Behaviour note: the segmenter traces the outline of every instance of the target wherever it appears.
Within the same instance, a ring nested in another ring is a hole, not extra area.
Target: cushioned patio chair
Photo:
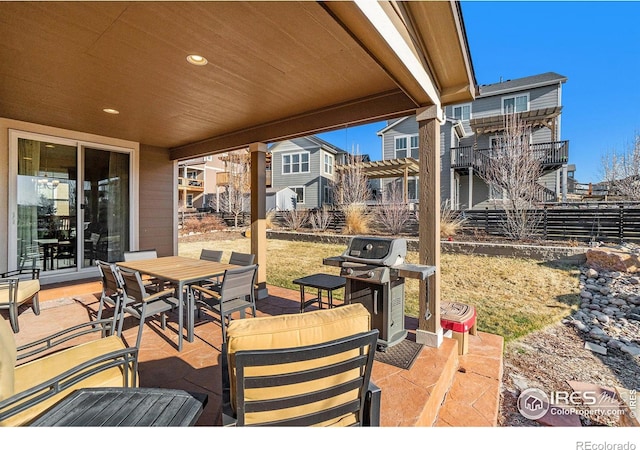
[[[226,326],[231,320],[232,313],[239,312],[243,318],[247,309],[250,309],[254,318],[256,315],[255,292],[254,287],[257,275],[258,264],[231,269],[227,269],[224,273],[220,286],[219,292],[202,286],[192,285],[189,289],[189,295],[195,296],[195,304],[198,309],[199,317],[201,306],[218,314],[220,318],[223,340],[226,338]]]
[[[354,304],[338,308],[286,315],[234,320],[227,329],[227,341],[223,346],[222,356],[223,398],[223,426],[379,426],[381,390],[370,381],[379,330],[370,330],[370,314],[362,304]]]
[[[125,346],[121,338],[113,332],[111,319],[97,320],[74,326],[25,345],[17,346],[11,329],[5,320],[0,319],[0,426],[18,426],[27,425],[44,412],[75,390],[88,387],[134,387],[138,385],[137,370],[138,349]]]
[[[18,321],[19,309],[24,304],[30,303],[33,311],[36,315],[40,314],[39,300],[40,284],[39,279],[40,269],[33,267],[29,268],[25,267],[18,270],[2,273],[0,276],[0,309],[8,309],[11,326],[15,333],[19,333],[19,323]]]

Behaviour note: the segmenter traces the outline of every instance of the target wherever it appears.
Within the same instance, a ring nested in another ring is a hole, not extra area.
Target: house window
[[[189,208],[193,207],[193,194],[187,194],[186,197],[186,207],[190,207]]]
[[[409,157],[418,159],[419,147],[419,139],[417,133],[416,135],[406,136],[400,136],[395,138],[395,158],[404,158]]]
[[[471,112],[471,104],[464,104],[462,105],[454,106],[453,109],[453,115],[454,119],[466,121],[470,120]]]
[[[323,188],[323,203],[330,204],[332,203],[332,191],[330,186],[325,185]]]
[[[334,159],[333,155],[327,154],[325,152],[324,157],[324,173],[331,176],[333,175],[334,167]]]
[[[290,187],[296,194],[296,202],[299,204],[304,204],[305,202],[305,190],[303,186],[298,186],[296,187]]]
[[[300,153],[292,153],[283,155],[282,172],[283,174],[300,173],[309,173],[309,152],[302,152]]]
[[[419,151],[419,139],[418,135],[412,135],[410,139],[410,157],[416,159],[418,159]]]
[[[510,97],[502,97],[502,113],[505,114],[516,112],[524,112],[529,110],[529,93]]]

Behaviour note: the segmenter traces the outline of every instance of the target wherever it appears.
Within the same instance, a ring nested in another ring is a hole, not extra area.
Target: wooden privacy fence
[[[613,242],[640,242],[640,209],[638,205],[630,206],[618,205],[604,208],[595,207],[589,208],[547,208],[530,211],[531,214],[537,214],[538,218],[535,231],[536,238],[552,240],[602,241]],[[491,235],[503,235],[502,225],[505,221],[506,215],[504,210],[487,210],[470,210],[458,213],[466,219],[463,226],[464,230],[473,229],[480,229]]]

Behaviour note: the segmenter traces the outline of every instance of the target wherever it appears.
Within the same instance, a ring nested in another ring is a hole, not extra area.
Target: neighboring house
[[[501,194],[490,189],[478,174],[482,167],[479,163],[503,131],[504,116],[506,112],[515,110],[525,122],[531,126],[531,141],[532,151],[543,153],[543,174],[538,181],[539,189],[535,194],[538,201],[566,201],[568,189],[568,141],[561,141],[562,85],[568,78],[552,72],[491,84],[479,86],[479,94],[473,102],[449,106],[444,110],[447,118],[441,128],[440,144],[441,160],[441,201],[449,200],[453,209],[465,209],[493,207],[495,198]],[[383,142],[383,160],[418,157],[418,126],[414,115],[386,122],[387,126],[378,132]],[[416,175],[408,178],[408,195],[410,201],[418,198],[418,184]],[[402,179],[387,180],[381,184],[386,187],[391,182],[403,183]]]
[[[180,162],[178,172],[178,202],[179,208],[187,210],[194,208],[207,208],[211,206],[212,199],[219,193],[220,189],[217,183],[217,174],[224,172],[224,162],[217,156],[207,156]]]
[[[221,200],[229,183],[230,172],[227,152],[219,155],[211,155],[179,162],[178,188],[179,192],[178,203],[179,207],[186,210],[195,209],[210,209],[216,212],[221,212],[223,208]],[[266,186],[270,188],[271,182],[270,154],[267,154],[266,163]]]
[[[336,164],[344,163],[348,154],[347,152],[315,136],[313,135],[279,142],[270,147],[272,162],[272,189],[278,190],[289,187],[296,195],[297,202],[296,207],[300,209],[313,209],[332,202],[331,182],[334,178]]]

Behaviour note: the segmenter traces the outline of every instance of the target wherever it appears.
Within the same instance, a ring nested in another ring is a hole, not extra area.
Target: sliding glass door
[[[77,266],[76,254],[77,222],[77,147],[56,142],[19,138],[17,144],[18,152],[17,195],[16,199],[17,209],[17,249],[18,267],[35,264],[44,271]]]
[[[83,218],[84,254],[83,264],[85,267],[93,265],[96,259],[112,262],[122,260],[124,251],[128,249],[130,236],[129,231],[130,216],[129,211],[129,197],[130,189],[129,176],[130,158],[129,154],[90,148],[84,148],[84,162]]]
[[[15,195],[10,195],[10,209],[12,216],[10,231],[9,261],[15,261],[18,268],[35,266],[41,269],[43,277],[51,273],[75,272],[95,265],[96,258],[110,262],[122,260],[123,252],[130,247],[130,192],[131,154],[127,149],[116,150],[74,141],[24,133],[12,137],[12,154],[15,177]]]

